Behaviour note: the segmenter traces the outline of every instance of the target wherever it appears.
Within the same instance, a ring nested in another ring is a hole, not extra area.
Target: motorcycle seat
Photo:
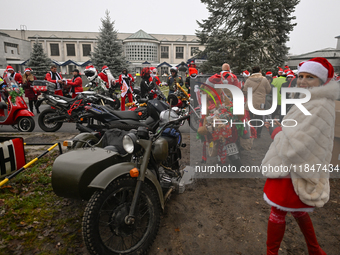
[[[0,109],[8,109],[8,107],[6,103],[2,102],[0,102]]]
[[[141,104],[144,103],[146,103],[150,100],[145,98],[141,98],[137,101]]]
[[[141,117],[137,115],[138,114],[134,111],[114,111],[113,113],[118,117],[122,119],[126,119],[139,120]]]

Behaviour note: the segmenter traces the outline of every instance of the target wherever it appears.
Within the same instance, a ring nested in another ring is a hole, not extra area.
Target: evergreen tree
[[[37,41],[36,41],[33,46],[33,50],[31,53],[29,62],[27,63],[28,67],[30,67],[37,78],[38,79],[43,80],[45,76],[46,73],[50,70],[50,66],[52,61],[48,58],[44,52],[41,44]]]
[[[102,25],[100,32],[97,43],[97,45],[94,49],[94,51],[91,56],[92,63],[96,66],[98,70],[101,70],[102,66],[107,65],[112,73],[116,78],[120,74],[123,68],[126,67],[126,61],[123,55],[123,49],[122,45],[118,40],[117,32],[114,28],[114,22],[111,22],[108,9],[104,14],[106,15],[104,19],[101,19]]]
[[[196,33],[201,43],[206,45],[206,49],[199,54],[202,56],[206,56],[208,60],[203,64],[202,68],[204,72],[215,72],[220,69],[222,64],[226,62],[230,64],[234,73],[240,73],[245,70],[257,65],[263,70],[270,71],[276,71],[278,66],[283,64],[289,49],[286,45],[289,33],[296,24],[292,23],[295,17],[291,16],[300,0],[201,0],[202,3],[206,4],[210,15],[208,19],[198,22],[200,29]]]

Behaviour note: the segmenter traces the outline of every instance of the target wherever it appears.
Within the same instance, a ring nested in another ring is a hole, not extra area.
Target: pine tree
[[[198,22],[200,29],[196,33],[201,43],[206,45],[205,50],[201,52],[201,56],[206,56],[208,60],[203,64],[202,68],[204,72],[211,72],[220,70],[222,64],[226,62],[230,64],[234,73],[240,73],[245,70],[257,65],[263,70],[270,71],[277,71],[276,67],[283,64],[289,49],[286,45],[289,33],[296,24],[291,23],[296,17],[291,16],[300,0],[201,0],[202,3],[206,4],[210,15],[208,19]]]
[[[123,49],[122,45],[118,40],[117,32],[114,28],[114,22],[111,22],[111,19],[109,15],[109,11],[107,9],[104,15],[106,15],[104,19],[101,19],[102,25],[99,36],[97,38],[97,45],[94,49],[94,51],[91,56],[92,63],[96,66],[98,70],[101,70],[102,66],[107,65],[112,73],[116,78],[120,74],[123,68],[126,67],[126,61],[123,55]]]
[[[45,74],[49,71],[52,61],[48,58],[44,52],[41,44],[37,41],[36,41],[33,46],[33,51],[31,52],[30,59],[27,65],[33,70],[33,72],[37,78],[43,80],[45,76]]]

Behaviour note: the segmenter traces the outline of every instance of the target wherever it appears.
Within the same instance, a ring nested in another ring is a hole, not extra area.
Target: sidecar
[[[97,176],[104,170],[113,165],[123,162],[131,162],[131,155],[126,153],[122,146],[122,139],[127,132],[119,129],[113,129],[106,132],[96,145],[90,148],[80,148],[73,150],[61,155],[55,160],[52,170],[52,186],[54,191],[58,196],[70,198],[74,198],[87,199],[91,196],[93,191],[87,187],[93,180]]]

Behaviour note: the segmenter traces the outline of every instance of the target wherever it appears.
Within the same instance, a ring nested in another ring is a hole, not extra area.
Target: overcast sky
[[[9,8],[5,7],[2,10],[0,28],[5,29],[20,29],[20,25],[25,25],[28,30],[86,31],[96,32],[101,25],[100,18],[104,17],[106,8],[110,11],[110,16],[115,22],[116,29],[120,32],[133,33],[141,29],[148,33],[167,34],[195,34],[195,31],[198,27],[196,20],[201,20],[207,18],[209,14],[204,4],[197,0],[149,0],[145,1],[135,0],[84,0],[80,1],[66,0],[51,1],[35,0],[20,0],[15,2],[15,5]],[[336,40],[334,37],[340,35],[340,0],[301,0],[300,4],[296,7],[295,16],[297,25],[291,33],[288,45],[291,48],[289,53],[300,54],[329,47],[336,48]]]

